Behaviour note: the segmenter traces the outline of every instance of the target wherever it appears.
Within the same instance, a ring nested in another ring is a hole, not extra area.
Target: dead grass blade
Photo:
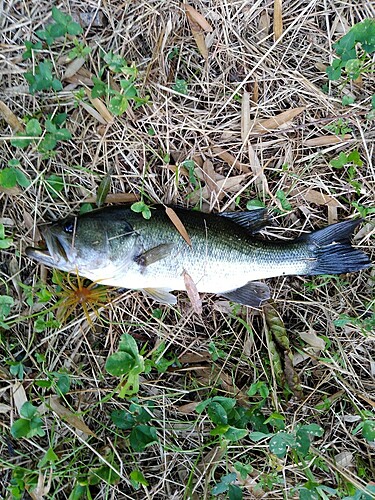
[[[279,39],[283,33],[283,28],[282,7],[282,0],[274,0],[274,17],[273,21],[274,33],[274,39],[275,41]]]
[[[107,195],[105,200],[107,204],[112,203],[131,203],[136,201],[139,200],[139,195],[138,195],[134,193],[113,193]],[[96,203],[97,197],[95,196],[91,196],[80,200],[80,203]]]

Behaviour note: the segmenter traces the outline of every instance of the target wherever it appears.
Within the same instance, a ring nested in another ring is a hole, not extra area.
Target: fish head
[[[103,221],[94,217],[69,217],[63,220],[56,222],[40,230],[43,237],[44,243],[40,248],[30,247],[26,248],[26,254],[41,263],[46,265],[63,271],[80,273],[83,276],[90,276],[94,270],[102,268],[106,266],[111,256],[110,254],[111,248],[108,235],[109,230],[108,225],[103,224]]]

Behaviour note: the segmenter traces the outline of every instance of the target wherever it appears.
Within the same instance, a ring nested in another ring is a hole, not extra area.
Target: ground
[[[289,238],[340,220],[364,216],[353,243],[374,258],[374,112],[374,63],[358,44],[351,75],[326,73],[336,54],[334,44],[355,25],[375,15],[370,2],[196,0],[188,5],[172,0],[85,2],[62,0],[58,5],[49,1],[32,2],[8,0],[0,17],[0,123],[1,127],[0,218],[0,368],[1,388],[0,487],[2,498],[101,499],[303,498],[374,498],[375,392],[373,270],[334,277],[291,277],[268,280],[274,300],[261,310],[237,306],[213,295],[203,295],[200,315],[195,311],[186,293],[179,293],[177,306],[160,306],[139,292],[98,289],[89,283],[44,268],[25,256],[25,246],[38,243],[40,224],[104,204],[141,201],[141,211],[156,201],[214,212],[266,206],[272,214],[272,225],[263,236]]]

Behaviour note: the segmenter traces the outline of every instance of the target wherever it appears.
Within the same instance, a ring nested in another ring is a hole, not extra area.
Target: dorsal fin
[[[228,218],[232,220],[243,227],[248,230],[252,233],[255,233],[259,231],[268,224],[269,220],[268,213],[267,209],[258,209],[249,211],[235,212],[224,212],[219,214],[220,216]]]

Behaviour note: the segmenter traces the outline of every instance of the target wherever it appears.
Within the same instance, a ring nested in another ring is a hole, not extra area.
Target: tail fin
[[[312,275],[325,274],[338,274],[354,272],[370,267],[371,263],[367,255],[360,250],[353,248],[350,243],[350,238],[354,230],[363,219],[359,219],[351,221],[346,221],[331,225],[300,238],[307,243],[312,252],[314,260],[311,271],[308,273]]]

